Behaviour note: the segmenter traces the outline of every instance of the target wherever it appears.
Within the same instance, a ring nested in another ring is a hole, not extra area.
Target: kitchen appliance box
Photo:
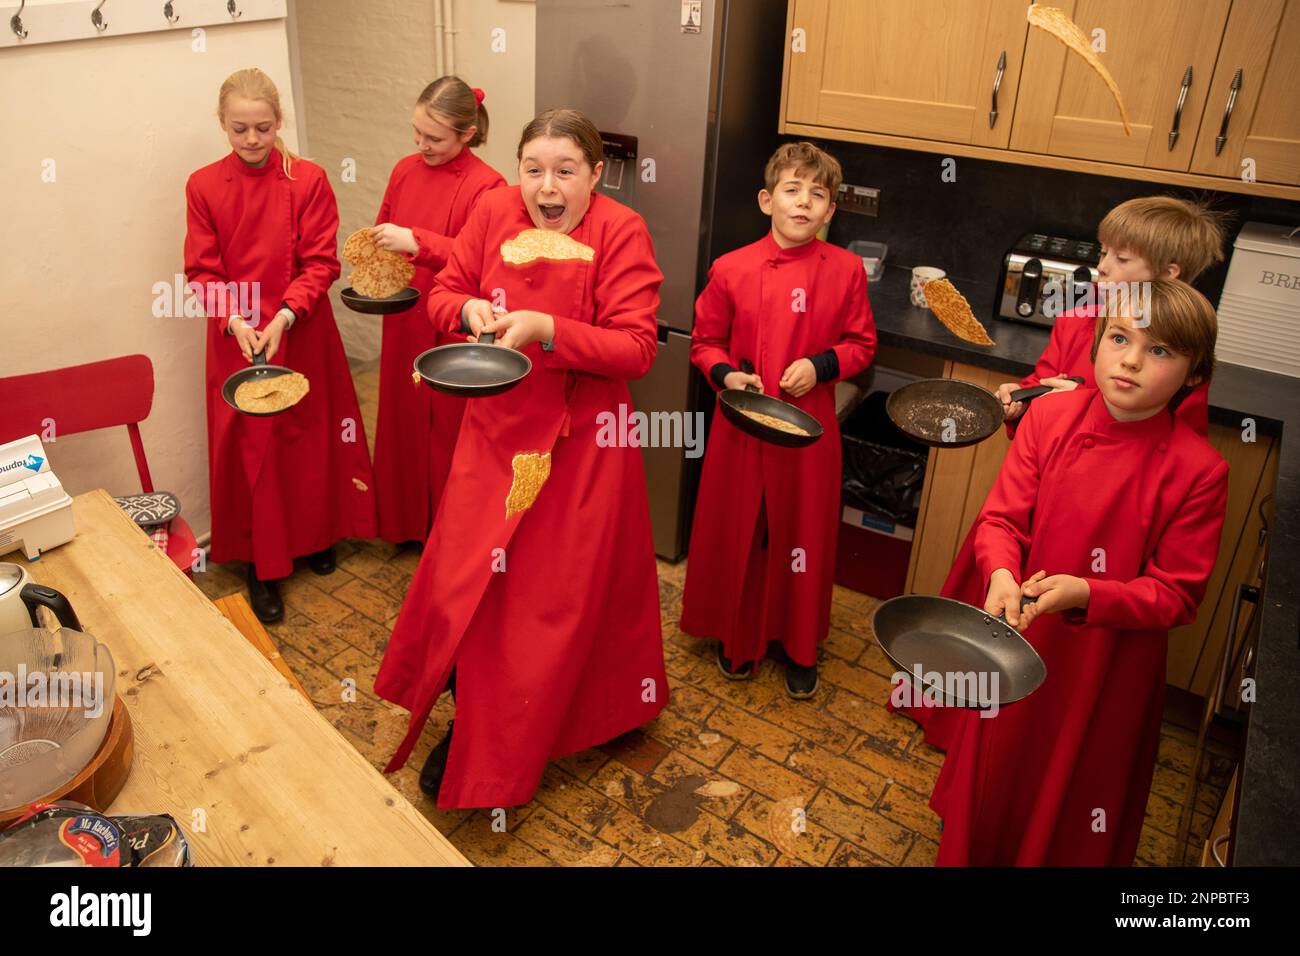
[[[1227,277],[1217,310],[1219,330],[1215,351],[1218,360],[1300,378],[1300,235],[1300,228],[1249,221],[1243,227],[1235,242]]]
[[[603,133],[606,168],[597,189],[639,212],[648,225],[664,280],[660,292],[658,356],[649,374],[630,384],[633,402],[640,410],[700,415],[708,419],[715,396],[689,361],[695,299],[704,286],[710,264],[721,255],[760,239],[771,226],[756,204],[766,161],[781,141],[775,120],[780,111],[780,55],[785,43],[786,0],[719,0],[698,5],[698,19],[691,18],[691,6],[666,2],[612,3],[607,0],[538,0],[536,14],[536,106],[539,111],[561,105],[583,110]],[[675,561],[685,554],[701,459],[686,457],[685,448],[647,448],[643,450],[655,549],[661,557]]]
[[[50,467],[47,454],[38,436],[33,435],[0,446],[0,556],[19,548],[28,560],[35,560],[41,552],[72,540],[75,535],[72,500]]]

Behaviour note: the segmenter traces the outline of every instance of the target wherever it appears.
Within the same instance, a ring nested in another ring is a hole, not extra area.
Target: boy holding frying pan
[[[713,421],[694,518],[680,627],[687,633],[718,638],[717,664],[727,679],[749,679],[772,641],[785,648],[785,688],[793,699],[811,698],[817,690],[817,645],[828,633],[839,510],[841,456],[833,383],[866,369],[875,351],[876,339],[861,258],[818,239],[817,232],[831,220],[842,175],[838,161],[812,144],[802,142],[782,145],[768,161],[758,203],[773,225],[763,239],[718,258],[697,301],[691,359],[716,390],[750,386],[793,404],[822,423],[823,437],[804,448],[778,447],[746,434],[718,414]]]
[[[1096,387],[1059,395],[1027,415],[973,529],[974,566],[946,592],[1018,627],[1046,664],[1047,678],[1035,693],[983,721],[975,711],[956,712],[946,760],[929,803],[945,822],[937,862],[941,865],[1130,865],[1136,853],[1156,757],[1163,710],[1168,629],[1193,621],[1215,563],[1227,497],[1228,466],[1207,441],[1173,411],[1173,399],[1210,379],[1217,326],[1212,306],[1199,292],[1177,280],[1154,280],[1145,309],[1123,302],[1098,321],[1091,349]]]
[[[1175,278],[1190,282],[1212,264],[1223,259],[1222,216],[1209,210],[1204,204],[1168,196],[1149,196],[1128,200],[1111,209],[1099,224],[1098,235],[1103,253],[1099,266],[1099,299],[1108,297],[1107,289],[1124,290],[1132,283]],[[1019,388],[1046,384],[1055,388],[1037,401],[1046,404],[1056,400],[1053,396],[1067,393],[1081,386],[1067,377],[1083,378],[1082,388],[1096,388],[1091,355],[1098,312],[1096,303],[1062,313],[1054,322],[1049,342],[1032,373],[1019,383],[1003,383],[996,392],[1003,403],[1008,435],[1013,438],[1027,411],[1027,403],[1011,401],[1011,393]],[[1202,435],[1208,434],[1208,378],[1176,394],[1170,404],[1176,416]],[[926,742],[937,749],[947,750],[956,715],[925,704],[904,711],[924,728]],[[970,571],[974,561],[972,534],[968,534],[954,561],[942,594],[946,596]]]

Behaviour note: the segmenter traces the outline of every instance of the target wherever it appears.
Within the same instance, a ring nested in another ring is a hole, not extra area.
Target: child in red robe
[[[470,151],[485,142],[489,124],[481,89],[472,89],[458,77],[445,76],[428,85],[417,100],[411,119],[419,152],[403,158],[394,167],[371,235],[380,247],[408,255],[416,268],[410,285],[422,294],[419,302],[404,312],[384,316],[374,467],[380,537],[395,544],[426,539],[441,496],[464,409],[464,400],[411,382],[414,359],[424,351],[452,340],[439,334],[427,320],[426,304],[435,276],[445,265],[453,242],[481,195],[506,183],[503,177]]]
[[[248,68],[232,74],[221,86],[218,113],[233,150],[224,158],[193,173],[186,184],[187,224],[184,252],[186,274],[192,290],[203,300],[207,323],[206,387],[212,522],[211,560],[247,560],[250,603],[261,621],[280,620],[284,609],[275,580],[291,574],[295,557],[305,555],[314,573],[333,572],[332,545],[346,537],[373,538],[375,519],[370,461],[357,398],[326,290],[341,273],[336,253],[338,214],[334,196],[323,169],[290,153],[278,136],[282,116],[276,88],[263,71]],[[275,416],[257,417],[236,412],[223,401],[220,389],[228,376],[252,362],[255,352],[305,375],[311,390],[298,404]]]
[[[817,689],[817,645],[828,633],[840,507],[841,453],[833,383],[865,370],[874,354],[876,339],[861,258],[815,237],[831,219],[841,175],[839,162],[810,143],[784,144],[769,160],[758,204],[772,219],[772,230],[757,242],[720,257],[711,269],[708,284],[697,300],[691,359],[716,390],[753,385],[812,414],[825,428],[821,439],[803,448],[777,447],[741,432],[720,414],[713,417],[694,516],[680,627],[688,634],[718,638],[717,662],[724,675],[732,679],[752,678],[771,641],[784,647],[786,692],[796,699],[811,698]],[[737,370],[752,362],[753,375]]]
[[[495,333],[494,348],[519,350],[531,359],[532,370],[509,391],[469,400],[442,502],[376,679],[376,694],[411,711],[409,731],[386,770],[402,767],[455,667],[455,726],[426,759],[419,785],[443,807],[512,807],[532,799],[548,760],[603,743],[654,718],[667,703],[658,588],[642,455],[636,440],[602,441],[602,421],[625,419],[631,400],[627,382],[647,373],[656,355],[659,272],[646,223],[635,212],[594,190],[603,168],[601,136],[589,119],[574,110],[550,110],[529,122],[520,140],[520,185],[484,194],[460,234],[428,300],[429,319],[444,332]]]
[[[1136,853],[1156,757],[1164,702],[1168,629],[1193,621],[1215,563],[1228,491],[1228,466],[1203,437],[1170,410],[1172,400],[1209,380],[1217,325],[1211,303],[1184,282],[1155,280],[1144,324],[1122,312],[1099,323],[1093,346],[1096,389],[1080,389],[1030,409],[974,528],[975,571],[953,588],[954,595],[1019,628],[1046,663],[1047,679],[1033,694],[987,718],[974,711],[961,711],[930,805],[945,821],[937,862],[942,865],[1130,865]],[[1020,610],[1022,594],[1035,602]]]
[[[1104,298],[1108,284],[1150,281],[1155,278],[1176,278],[1191,284],[1208,266],[1223,260],[1223,219],[1204,204],[1168,196],[1135,197],[1115,207],[1104,217],[1097,231],[1103,254],[1098,269],[1100,283],[1093,295]],[[1011,435],[1026,406],[1008,401],[1011,391],[1040,384],[1054,385],[1053,395],[1080,387],[1069,377],[1084,377],[1083,387],[1095,388],[1091,357],[1097,311],[1096,303],[1064,312],[1054,321],[1049,343],[1034,370],[1019,383],[1005,383],[998,388]],[[1175,412],[1203,435],[1208,433],[1208,381],[1191,390],[1178,404]]]
[[[1108,297],[1107,289],[1124,290],[1129,282],[1146,282],[1158,277],[1192,281],[1213,263],[1223,259],[1222,218],[1202,204],[1166,196],[1140,197],[1117,205],[1103,218],[1097,233],[1104,252],[1098,267],[1100,283],[1093,292],[1096,298]],[[1079,387],[1069,377],[1083,377],[1085,388],[1096,388],[1091,355],[1097,316],[1096,302],[1064,312],[1054,322],[1049,342],[1033,373],[1018,383],[1004,383],[997,391],[1004,404],[1008,433],[1012,437],[1027,406],[1009,401],[1011,391],[1040,384],[1054,385],[1055,391],[1041,397],[1040,404],[1055,400],[1055,396]],[[947,748],[956,715],[928,704],[900,709],[924,727],[926,743],[941,750]],[[1203,436],[1208,434],[1208,378],[1176,400],[1176,415]],[[951,598],[974,567],[973,529],[959,550],[941,594]]]

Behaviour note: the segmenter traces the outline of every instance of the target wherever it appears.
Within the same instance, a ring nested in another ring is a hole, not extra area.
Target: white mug
[[[946,274],[943,270],[933,267],[917,266],[912,271],[910,285],[910,301],[913,306],[919,308],[926,308],[928,305],[924,296],[923,289],[926,282],[944,278]]]

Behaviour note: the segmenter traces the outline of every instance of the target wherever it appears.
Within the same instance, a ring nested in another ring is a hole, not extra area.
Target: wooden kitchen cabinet
[[[1120,88],[1130,119],[1132,135],[1126,135],[1117,105],[1102,79],[1067,47],[1041,30],[1030,30],[1026,46],[1022,76],[1026,81],[1017,100],[1010,142],[1011,149],[1160,169],[1188,170],[1216,64],[1220,38],[1228,21],[1230,0],[1205,0],[1191,5],[1182,0],[1051,0],[1091,38],[1095,29],[1104,31],[1105,46],[1099,55]],[[1180,130],[1171,149],[1169,141],[1180,93],[1188,68],[1193,71],[1178,121]]]
[[[1252,160],[1257,181],[1300,186],[1300,0],[1234,0],[1219,54],[1192,161],[1192,172],[1241,178],[1245,161]],[[1243,75],[1228,121],[1222,150],[1216,155],[1215,148],[1229,100],[1233,78],[1239,69]]]
[[[1020,73],[1020,62],[1027,26],[1023,0],[932,0],[924,4],[884,0],[794,0],[790,7],[791,41],[786,52],[785,118],[800,123],[998,147],[1007,145]],[[998,115],[990,126],[990,115],[1000,56],[1006,57],[997,95]]]
[[[1002,428],[984,442],[963,448],[930,449],[907,576],[906,593],[939,594],[961,544],[982,507],[1011,443]],[[942,375],[971,382],[994,392],[1002,382],[1016,380],[1013,375],[949,361]]]
[[[1204,697],[1211,688],[1229,628],[1233,598],[1240,584],[1254,582],[1261,504],[1275,490],[1277,467],[1277,440],[1260,434],[1254,442],[1243,442],[1241,428],[1211,424],[1209,441],[1229,464],[1229,494],[1218,558],[1195,622],[1170,631],[1166,682]],[[930,450],[904,593],[939,594],[960,547],[983,506],[1011,443],[1003,429],[985,441],[971,447]],[[942,375],[968,381],[993,391],[1013,375],[948,361]]]
[[[1229,493],[1218,559],[1194,623],[1171,630],[1167,664],[1168,682],[1202,696],[1210,693],[1229,631],[1232,606],[1239,584],[1254,582],[1257,569],[1259,532],[1264,523],[1260,513],[1265,499],[1272,495],[1276,484],[1278,442],[1270,436],[1259,435],[1254,443],[1242,441],[1242,429],[1211,424],[1209,441],[1229,464]]]
[[[1024,0],[935,0],[921,5],[901,0],[790,0],[779,131],[788,136],[823,138],[1199,188],[1300,201],[1300,76],[1295,51],[1300,48],[1300,0],[1050,0],[1088,33],[1099,26],[1107,32],[1103,60],[1118,83],[1131,118],[1132,136],[1125,136],[1116,106],[1101,79],[1050,35],[1028,27]],[[1214,152],[1233,76],[1239,68],[1244,73],[1220,154]],[[1003,50],[1007,58],[998,93],[998,117],[991,128],[988,121],[997,62]],[[1193,72],[1180,113],[1176,108],[1187,68]],[[1253,179],[1241,177],[1245,160],[1253,160]],[[1180,129],[1171,149],[1169,141],[1176,111]]]

